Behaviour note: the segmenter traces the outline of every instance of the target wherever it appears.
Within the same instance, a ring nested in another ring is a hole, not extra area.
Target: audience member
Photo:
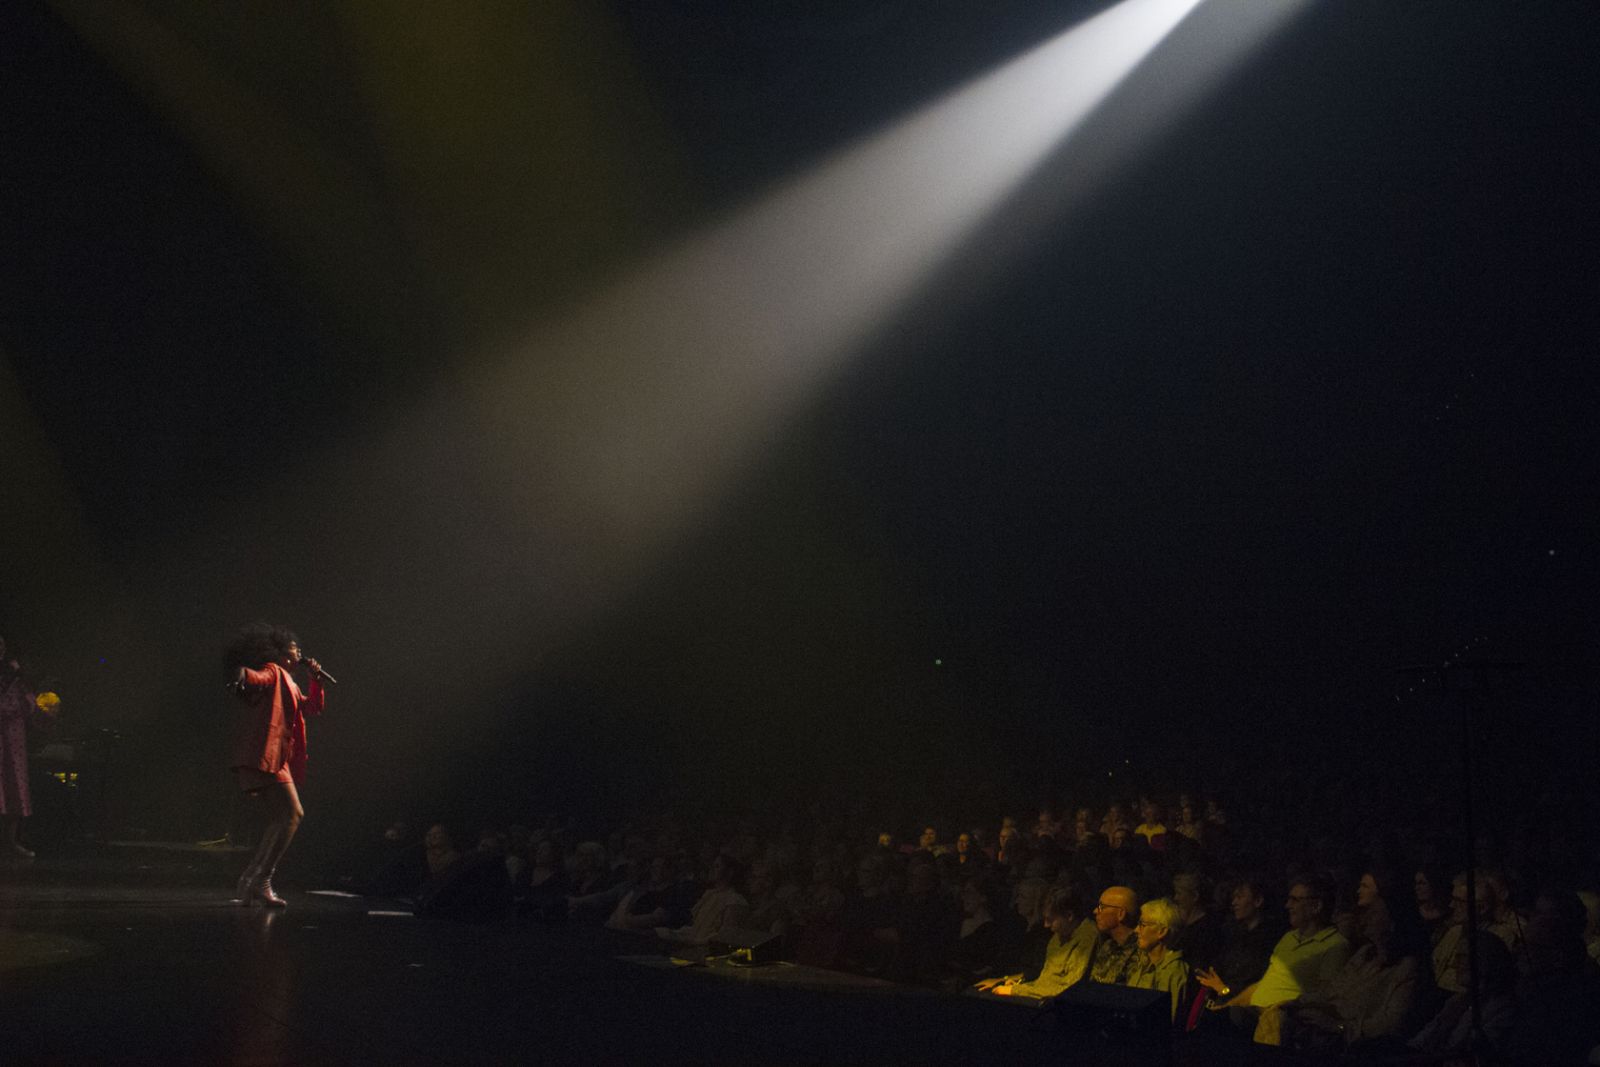
[[[1600,894],[1585,890],[1577,894],[1585,907],[1586,917],[1583,937],[1587,953],[1592,960],[1600,964]]]
[[[451,837],[444,824],[433,824],[426,833],[424,839],[426,863],[429,876],[435,876],[441,873],[459,860],[462,856],[455,848]]]
[[[793,925],[793,899],[798,891],[797,887],[784,881],[781,867],[771,860],[759,859],[750,865],[746,885],[750,909],[747,922],[750,929],[787,937]]]
[[[1408,1043],[1408,1047],[1419,1052],[1444,1057],[1476,1052],[1493,1054],[1502,1051],[1516,1019],[1516,967],[1510,950],[1502,939],[1486,931],[1477,931],[1478,998],[1479,1010],[1478,1033],[1474,1033],[1470,993],[1462,992],[1451,995],[1435,1015]]]
[[[710,865],[710,885],[693,906],[688,924],[674,928],[663,926],[655,930],[662,940],[693,945],[706,945],[725,928],[746,928],[750,904],[737,887],[742,872],[736,859],[726,854],[718,854]]]
[[[1113,803],[1108,808],[1099,829],[1100,834],[1110,840],[1115,830],[1121,829],[1131,832],[1134,826],[1127,816],[1123,805],[1119,803]]]
[[[1410,902],[1391,893],[1388,897],[1368,895],[1359,910],[1361,944],[1324,990],[1267,1008],[1257,1029],[1257,1040],[1273,1031],[1268,1019],[1273,1012],[1279,1016],[1281,1043],[1304,1049],[1327,1051],[1363,1043],[1386,1041],[1397,1043],[1418,1028],[1418,1012],[1426,1006],[1431,985],[1423,959],[1427,948],[1426,934]]]
[[[1171,901],[1177,907],[1180,933],[1175,932],[1172,947],[1182,951],[1186,964],[1193,970],[1212,967],[1224,937],[1223,925],[1206,910],[1208,887],[1198,872],[1184,871],[1173,876]]]
[[[1030,976],[1018,973],[979,984],[978,988],[991,990],[996,994],[1037,1000],[1053,997],[1084,978],[1092,960],[1099,933],[1093,920],[1084,917],[1080,896],[1070,887],[1052,890],[1045,905],[1046,926],[1051,934],[1041,968]]]
[[[1464,872],[1455,876],[1452,889],[1450,924],[1433,949],[1432,964],[1435,981],[1438,987],[1449,994],[1466,991],[1465,971],[1467,954],[1465,935],[1468,903],[1467,876]],[[1486,930],[1501,938],[1515,954],[1521,947],[1522,933],[1520,920],[1509,907],[1504,879],[1496,872],[1475,872],[1476,924],[1478,929]]]
[[[633,887],[634,880],[627,871],[614,869],[608,859],[605,847],[597,841],[587,841],[579,844],[574,852],[568,877],[571,884],[568,899],[568,913],[572,918],[597,924],[604,922],[616,905]]]
[[[919,984],[937,984],[944,976],[944,962],[948,957],[959,921],[956,911],[943,896],[936,864],[919,856],[908,868],[905,893],[900,898],[895,920],[885,941],[894,946],[893,961],[889,973],[903,981]]]
[[[1088,843],[1091,838],[1097,836],[1098,831],[1093,820],[1093,811],[1087,807],[1081,807],[1076,810],[1072,835],[1074,847],[1080,849]]]
[[[1436,947],[1450,925],[1451,909],[1449,893],[1450,880],[1446,868],[1431,863],[1419,867],[1414,876],[1414,888],[1416,904],[1419,916],[1429,934],[1431,944]]]
[[[795,900],[794,919],[798,930],[794,937],[794,958],[796,962],[829,969],[841,965],[845,939],[844,919],[846,896],[840,886],[834,863],[824,856],[816,859],[812,866],[811,883]]]
[[[889,972],[896,955],[898,908],[891,876],[890,859],[881,852],[863,858],[857,866],[856,889],[847,897],[844,913],[844,942],[842,955],[845,965],[850,969],[873,975]]]
[[[990,882],[979,876],[967,880],[961,887],[959,897],[962,915],[949,967],[956,984],[963,985],[995,973],[1001,967],[1006,945],[1005,931],[1000,917],[1003,913],[998,889]]]
[[[1158,838],[1164,838],[1168,831],[1163,819],[1161,805],[1149,797],[1141,798],[1140,807],[1141,822],[1134,828],[1134,833],[1144,838],[1152,847],[1156,846]]]
[[[1270,964],[1273,951],[1284,934],[1282,921],[1274,921],[1265,913],[1265,890],[1259,877],[1245,877],[1235,882],[1230,895],[1231,919],[1225,928],[1222,942],[1216,951],[1214,967],[1195,970],[1196,980],[1217,996],[1228,998],[1233,988],[1242,989],[1264,974]]]
[[[1099,936],[1091,963],[1091,976],[1094,981],[1106,984],[1125,984],[1129,974],[1137,963],[1139,947],[1135,929],[1138,913],[1138,897],[1129,886],[1114,885],[1103,890],[1095,907],[1093,916]]]
[[[969,832],[962,832],[957,837],[955,844],[955,858],[963,870],[972,870],[981,868],[986,865],[987,858],[976,843],[973,834]]]
[[[1138,951],[1125,983],[1131,987],[1164,991],[1170,996],[1171,1017],[1175,1022],[1186,1003],[1191,971],[1180,950],[1172,946],[1181,927],[1178,908],[1168,898],[1160,898],[1142,904],[1136,928],[1136,943]]]
[[[1291,886],[1286,906],[1291,927],[1274,948],[1266,970],[1256,981],[1236,992],[1227,987],[1217,992],[1221,999],[1212,1006],[1231,1009],[1235,1023],[1253,1031],[1264,1010],[1304,996],[1316,997],[1326,990],[1352,953],[1351,945],[1329,922],[1328,909],[1335,892],[1331,880],[1314,875],[1297,879]]]
[[[678,928],[688,924],[692,905],[697,896],[693,882],[680,879],[675,858],[668,854],[658,854],[651,859],[646,877],[633,886],[617,903],[606,923],[612,929],[641,931],[664,927]]]
[[[1055,839],[1062,831],[1062,826],[1057,817],[1054,806],[1050,804],[1041,805],[1032,834],[1037,839]]]
[[[520,898],[523,908],[536,918],[549,921],[564,919],[569,915],[567,901],[571,885],[555,842],[546,836],[533,844],[524,884],[520,889]]]
[[[1582,937],[1587,916],[1581,900],[1572,891],[1546,890],[1537,897],[1527,926],[1516,989],[1519,1013],[1505,1046],[1512,1057],[1528,1062],[1553,1064],[1590,1061],[1591,1051],[1600,1046],[1600,970],[1588,955]]]
[[[1174,828],[1177,833],[1188,839],[1197,843],[1202,840],[1203,822],[1191,801],[1184,797],[1180,802],[1178,821]]]

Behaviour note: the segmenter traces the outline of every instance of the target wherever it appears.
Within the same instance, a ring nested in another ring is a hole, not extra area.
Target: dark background
[[[427,399],[515,332],[588,292],[626,264],[1106,5],[1026,2],[488,5],[433,26],[417,13],[209,13],[151,1],[111,14],[86,3],[9,3],[0,18],[5,120],[0,342],[5,508],[0,626],[32,669],[60,685],[67,728],[124,731],[117,817],[154,836],[213,835],[229,800],[217,658],[231,629],[258,616],[289,622],[344,683],[314,736],[307,804],[327,841],[408,811],[505,821],[546,810],[605,812],[666,788],[759,808],[799,790],[917,803],[1025,805],[1047,790],[1082,795],[1110,769],[1139,781],[1226,784],[1241,769],[1294,761],[1313,743],[1335,761],[1408,753],[1426,789],[1448,768],[1447,709],[1395,666],[1468,655],[1529,663],[1494,693],[1490,762],[1558,779],[1594,752],[1596,366],[1600,90],[1593,4],[1367,4],[1313,5],[969,300],[916,303],[819,395],[797,399],[778,445],[686,528],[662,539],[599,609],[528,629],[481,597],[540,600],[559,561],[507,534],[456,463],[471,428],[430,419]],[[371,461],[396,425],[416,451]]]

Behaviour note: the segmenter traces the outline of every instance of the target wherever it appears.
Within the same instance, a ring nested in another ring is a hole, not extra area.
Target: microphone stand
[[[1485,698],[1491,675],[1525,667],[1522,662],[1475,659],[1461,659],[1458,655],[1439,665],[1416,664],[1398,668],[1399,672],[1425,674],[1437,672],[1441,682],[1442,695],[1457,694],[1455,701],[1459,710],[1460,780],[1460,801],[1464,835],[1466,913],[1463,934],[1467,944],[1469,1015],[1473,1059],[1490,1047],[1482,1026],[1479,953],[1478,947],[1476,834],[1474,812],[1475,765],[1473,719],[1487,703]]]

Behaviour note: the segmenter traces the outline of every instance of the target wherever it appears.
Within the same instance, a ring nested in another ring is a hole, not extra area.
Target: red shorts
[[[248,792],[256,792],[275,783],[293,784],[293,779],[287,763],[274,773],[263,771],[257,768],[242,766],[235,768],[241,790]]]

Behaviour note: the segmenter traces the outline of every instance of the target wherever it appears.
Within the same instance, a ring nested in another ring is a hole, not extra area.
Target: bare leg
[[[277,823],[276,814],[269,806],[267,823],[262,828],[257,846],[250,860],[240,877],[236,887],[236,898],[241,905],[247,905],[250,901],[255,884],[259,878],[264,859],[272,850],[272,839],[277,833]],[[253,799],[260,800],[264,790],[258,789],[247,794]]]
[[[236,888],[236,896],[240,904],[248,904],[255,886],[260,877],[264,862],[274,849],[276,837],[279,831],[278,823],[274,820],[263,827],[257,847],[249,863],[241,875]]]
[[[305,815],[294,783],[275,783],[262,792],[273,808],[273,820],[264,834],[258,853],[260,863],[250,897],[270,906],[284,906],[285,902],[273,892],[270,879]]]

